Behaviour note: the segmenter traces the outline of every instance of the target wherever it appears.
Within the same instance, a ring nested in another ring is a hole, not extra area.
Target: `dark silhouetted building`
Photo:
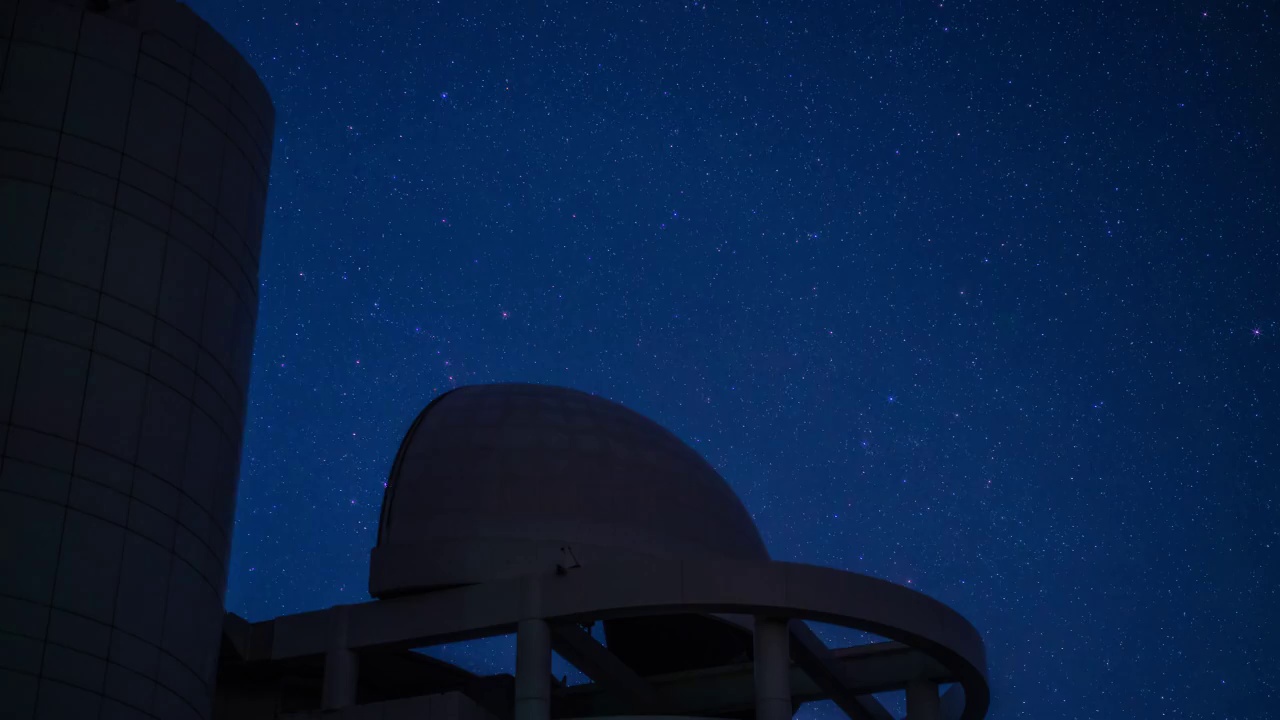
[[[257,271],[273,126],[271,100],[244,59],[187,8],[169,0],[0,0],[0,568],[0,718],[7,720],[271,720],[546,720],[566,718],[705,718],[787,720],[803,703],[829,699],[855,720],[891,718],[874,693],[904,690],[909,720],[981,720],[989,704],[983,641],[954,610],[913,590],[853,572],[772,560],[745,506],[711,466],[667,430],[616,403],[565,388],[514,384],[463,387],[438,397],[413,421],[391,469],[370,569],[370,601],[248,623],[223,608],[257,299]],[[514,673],[480,675],[425,654],[424,647],[514,634]],[[829,649],[805,621],[834,624],[880,636],[879,641]],[[589,681],[572,685],[551,676],[553,652],[578,668]]]
[[[258,265],[274,120],[270,98],[252,68],[221,36],[184,6],[170,0],[107,1],[0,0],[0,617],[0,717],[7,719],[207,718],[211,711],[256,313]]]
[[[954,611],[920,593],[877,579],[832,569],[772,561],[748,512],[726,483],[699,455],[659,425],[615,403],[577,391],[538,385],[502,384],[459,388],[437,398],[414,420],[399,449],[386,488],[369,580],[372,601],[252,623],[227,616],[215,718],[507,720],[663,717],[787,720],[803,702],[831,699],[852,718],[891,718],[872,694],[903,689],[911,720],[982,719],[988,705],[984,648],[978,633]],[[477,675],[417,651],[437,644],[515,633],[515,674]],[[836,624],[881,635],[884,640],[836,649],[827,648],[803,620]],[[551,677],[553,651],[581,670],[590,681],[571,685]]]

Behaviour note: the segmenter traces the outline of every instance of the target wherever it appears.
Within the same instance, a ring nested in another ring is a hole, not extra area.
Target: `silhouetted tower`
[[[218,653],[257,300],[258,265],[274,120],[270,97],[244,58],[188,8],[170,0],[107,1],[0,0],[0,632],[0,716],[8,718],[208,718]]]

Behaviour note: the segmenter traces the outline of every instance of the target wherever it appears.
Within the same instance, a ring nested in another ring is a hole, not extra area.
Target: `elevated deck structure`
[[[888,720],[893,717],[872,694],[904,690],[909,720],[981,720],[989,704],[984,647],[979,633],[957,612],[917,591],[865,575],[770,559],[746,509],[714,470],[668,431],[620,405],[575,391],[533,384],[465,387],[439,397],[418,417],[403,441],[388,482],[370,578],[372,600],[250,624],[230,615],[225,631],[216,717],[544,720],[571,718],[750,718],[787,720],[803,703],[830,699],[853,720]],[[509,634],[516,634],[515,674],[481,677],[414,651],[437,645]],[[821,622],[872,633],[887,641],[831,650],[804,622]],[[553,651],[578,668],[591,682],[568,687],[551,676]]]

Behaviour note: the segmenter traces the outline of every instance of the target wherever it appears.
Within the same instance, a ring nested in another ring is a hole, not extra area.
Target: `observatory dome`
[[[698,454],[658,424],[614,402],[574,390],[531,384],[497,384],[462,387],[439,396],[421,412],[402,441],[385,491],[377,543],[372,555],[369,590],[376,597],[488,581],[568,567],[647,557],[713,556],[750,561],[768,561],[768,553],[746,508],[722,478]]]

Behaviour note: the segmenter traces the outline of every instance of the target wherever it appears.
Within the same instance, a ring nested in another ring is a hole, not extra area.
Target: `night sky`
[[[906,583],[961,610],[987,638],[995,718],[1266,718],[1280,708],[1280,454],[1280,35],[1275,4],[1254,3],[658,2],[269,2],[243,5],[197,0],[191,5],[245,53],[271,90],[279,114],[261,273],[261,308],[227,608],[252,620],[367,599],[366,574],[385,480],[402,434],[428,400],[457,385],[505,380],[563,384],[614,399],[664,424],[705,456],[744,499],[775,558],[827,565]],[[475,670],[510,670],[502,640],[445,651]],[[834,718],[831,706],[813,705],[800,718]]]

